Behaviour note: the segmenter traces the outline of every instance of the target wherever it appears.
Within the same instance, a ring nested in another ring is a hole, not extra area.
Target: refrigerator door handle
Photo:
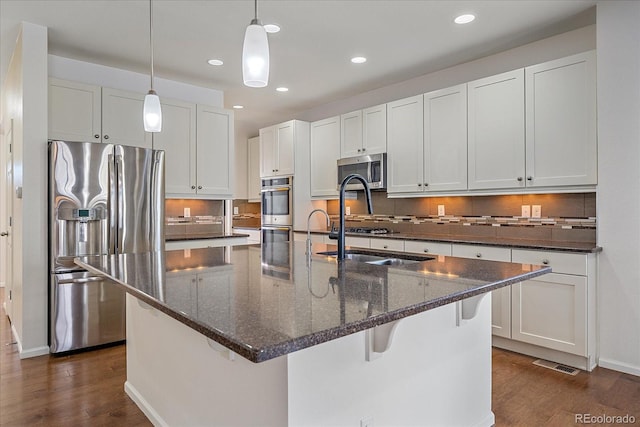
[[[76,283],[82,283],[99,282],[103,282],[107,279],[103,276],[93,276],[84,278],[66,279],[62,279],[58,281],[59,284]]]
[[[116,250],[117,228],[117,214],[118,216],[117,208],[118,204],[117,203],[116,172],[115,156],[111,153],[108,157],[109,162],[108,163],[109,185],[108,191],[107,206],[109,218],[108,231],[109,254],[115,254]]]
[[[123,156],[121,150],[119,153],[120,146],[116,146],[115,165],[115,178],[114,182],[115,188],[115,216],[114,221],[111,226],[115,231],[115,249],[114,254],[121,253],[124,245],[123,238],[122,222],[125,214],[125,210],[123,206],[124,200],[124,193],[123,172],[124,168],[123,163]]]

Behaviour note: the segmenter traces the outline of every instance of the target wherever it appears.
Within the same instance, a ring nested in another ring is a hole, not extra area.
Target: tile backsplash
[[[165,204],[165,238],[168,240],[175,240],[201,237],[216,236],[224,234],[224,201],[218,200],[176,199],[166,199]],[[185,208],[189,213],[185,216]]]

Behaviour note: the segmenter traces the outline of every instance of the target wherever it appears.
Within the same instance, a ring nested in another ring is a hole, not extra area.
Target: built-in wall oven
[[[293,177],[286,177],[262,179],[261,191],[262,225],[292,226],[293,222]]]
[[[262,207],[261,232],[263,273],[286,279],[290,277],[291,267],[291,244],[293,240],[293,177],[284,177],[263,179],[261,191]]]

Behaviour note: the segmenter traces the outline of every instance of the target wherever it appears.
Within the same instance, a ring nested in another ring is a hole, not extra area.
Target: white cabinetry
[[[340,158],[351,157],[360,155],[384,153],[387,149],[387,115],[386,104],[383,104],[345,114],[340,116],[341,127],[340,140]]]
[[[196,104],[162,98],[161,103],[163,118],[163,131],[155,134],[153,144],[155,149],[165,150],[165,194],[193,194],[195,191],[196,175],[195,159],[196,155]]]
[[[340,154],[340,140],[341,118],[337,116],[311,123],[310,129],[311,135],[310,175],[311,197],[330,198],[334,198],[338,196],[337,184],[337,160]]]
[[[260,137],[255,137],[248,139],[248,167],[247,165],[248,173],[247,183],[248,189],[248,202],[260,202],[261,200],[260,158]]]
[[[526,161],[527,187],[582,185],[593,185],[597,183],[596,89],[596,67],[595,50],[525,68],[526,103]]]
[[[468,83],[468,189],[495,189],[524,187],[525,165],[525,151],[524,72],[523,68],[513,71],[485,78]]]
[[[424,94],[424,166],[423,191],[450,191],[467,189],[467,88],[465,84]]]
[[[49,78],[49,138],[54,139],[72,141],[101,142],[148,148],[152,148],[152,134],[144,131],[142,119],[142,114],[144,95],[136,93],[57,79]]]
[[[260,130],[260,142],[261,146],[260,153],[260,177],[266,177],[294,175],[294,146],[295,120],[287,122],[261,129]]]
[[[405,244],[404,240],[393,239],[383,238],[370,238],[370,242],[369,247],[373,249],[378,249],[396,251],[403,252],[405,249]]]
[[[406,240],[404,244],[406,252],[418,253],[432,255],[440,255],[451,256],[451,243],[445,243],[425,241],[414,241]]]
[[[588,278],[588,261],[586,255],[557,253],[514,249],[512,256],[513,262],[551,266],[554,272],[537,278],[513,285],[512,290],[512,339],[581,356],[587,356],[587,338]]]
[[[492,291],[492,334],[507,338],[511,338],[511,295],[512,291],[511,286],[508,286]],[[493,261],[512,262],[511,250],[507,248],[454,244],[452,246],[452,255],[457,257],[468,258],[474,258]]]
[[[420,95],[392,102],[387,104],[387,122],[388,148],[387,163],[388,178],[387,193],[412,192],[422,191],[423,175],[423,96]]]
[[[197,123],[196,138],[197,142],[196,171],[196,194],[211,196],[218,198],[231,198],[233,189],[233,177],[231,166],[234,162],[234,125],[233,112],[220,108],[201,105],[197,105]]]

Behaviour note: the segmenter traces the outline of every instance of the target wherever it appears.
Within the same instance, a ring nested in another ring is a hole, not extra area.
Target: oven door
[[[285,280],[291,280],[292,248],[292,227],[262,226],[261,230],[262,238],[262,273],[274,277]]]
[[[262,224],[273,224],[291,226],[292,224],[292,190],[291,186],[284,186],[280,187],[263,188],[261,191],[262,219]]]

